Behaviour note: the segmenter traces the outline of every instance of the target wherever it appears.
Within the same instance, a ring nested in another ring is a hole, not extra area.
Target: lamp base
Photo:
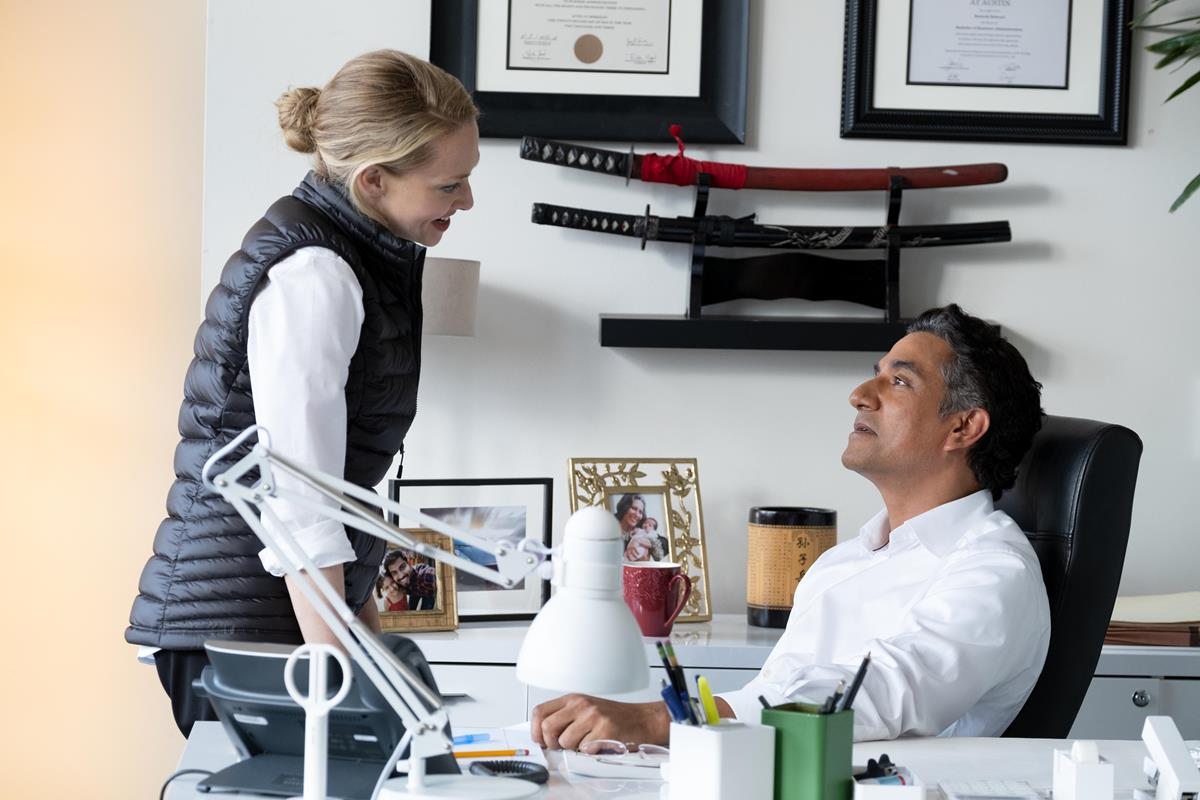
[[[529,781],[514,778],[461,775],[426,775],[425,785],[415,793],[407,788],[407,778],[399,777],[389,779],[378,794],[379,800],[417,800],[421,798],[476,798],[480,800],[506,800],[531,796],[539,791],[539,785]]]

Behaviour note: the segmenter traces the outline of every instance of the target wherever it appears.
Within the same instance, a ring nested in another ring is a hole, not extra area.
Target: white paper
[[[913,84],[908,82],[910,2],[906,0],[887,0],[877,4],[873,106],[880,109],[910,109],[1067,114],[1098,114],[1102,100],[1103,48],[1105,29],[1105,4],[1098,2],[1075,2],[1072,7],[1070,23],[1069,89],[1050,91],[1039,88],[1018,88],[1011,86],[982,86]]]
[[[1068,89],[1071,0],[913,0],[909,39],[908,83],[916,84],[988,86],[1007,86],[1048,89]]]
[[[548,768],[549,764],[542,748],[531,739],[528,721],[503,728],[453,727],[454,736],[473,734],[488,734],[490,738],[484,741],[454,746],[454,751],[462,756],[456,759],[465,773],[476,759],[465,756],[473,751],[484,752],[498,750],[507,750],[526,749],[530,751],[527,756],[505,757],[485,756],[482,760],[519,761],[530,761]]]
[[[703,4],[694,0],[513,0],[511,7],[507,0],[478,0],[476,89],[485,92],[498,92],[689,97],[700,96],[700,58]],[[599,43],[591,39],[579,43],[581,36],[593,36]]]
[[[510,0],[507,69],[572,70],[590,72],[632,72],[665,74],[669,72],[671,0],[643,0],[639,2],[608,0]]]

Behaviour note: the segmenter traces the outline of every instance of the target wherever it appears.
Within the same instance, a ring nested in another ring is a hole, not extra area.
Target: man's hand
[[[538,705],[533,711],[531,722],[531,735],[535,742],[549,749],[577,749],[580,744],[599,739],[613,739],[624,742],[668,745],[670,717],[664,702],[635,703],[622,703],[579,694],[570,694]]]

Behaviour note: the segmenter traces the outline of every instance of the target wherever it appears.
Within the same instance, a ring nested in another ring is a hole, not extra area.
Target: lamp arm
[[[254,488],[243,484],[230,484],[219,474],[214,480],[218,490],[280,561],[286,574],[296,579],[292,583],[304,596],[389,705],[413,734],[410,759],[418,760],[450,752],[451,746],[441,731],[448,720],[440,699],[427,688],[419,676],[410,667],[395,656],[352,611],[287,530],[272,520],[280,534],[273,534],[252,509]],[[258,506],[262,515],[273,517],[273,512],[263,504]]]
[[[295,585],[412,734],[409,763],[409,788],[423,784],[425,759],[452,751],[444,730],[448,717],[439,697],[355,615],[267,504],[268,498],[283,499],[382,539],[508,588],[539,567],[552,551],[536,540],[496,542],[453,527],[433,517],[381,497],[354,484],[292,461],[269,448],[268,431],[252,425],[208,458],[201,473],[204,484],[227,500],[279,561]],[[471,544],[496,555],[498,572],[412,538],[406,531],[382,519],[371,508],[390,512],[401,518]],[[311,497],[277,487],[277,473],[286,472],[335,504],[331,506]],[[238,450],[251,435],[258,435],[258,443],[222,473],[213,475],[215,466]]]
[[[324,504],[308,496],[271,486],[263,487],[269,496],[295,503],[364,532],[509,589],[540,567],[552,553],[552,549],[535,539],[525,538],[517,542],[487,539],[467,530],[458,529],[437,518],[378,495],[357,485],[310,467],[303,466],[262,445],[257,445],[263,459],[346,509]],[[410,523],[433,530],[495,555],[497,560],[497,572],[456,554],[414,539],[407,531],[381,517],[376,511],[387,511]]]

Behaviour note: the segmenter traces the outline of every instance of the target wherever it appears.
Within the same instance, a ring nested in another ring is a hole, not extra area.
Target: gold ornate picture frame
[[[701,499],[696,459],[670,458],[635,459],[631,458],[572,458],[569,462],[570,503],[572,512],[586,506],[601,506],[613,512],[620,524],[624,512],[629,515],[626,524],[640,526],[633,531],[623,531],[627,538],[626,558],[630,560],[652,560],[659,557],[679,564],[692,583],[692,595],[676,623],[710,621],[712,616]],[[640,499],[640,509],[634,498]]]
[[[455,570],[447,564],[439,562],[410,550],[389,545],[379,571],[371,600],[378,606],[382,632],[390,632],[455,630],[458,626],[455,576]],[[427,529],[405,529],[414,539],[452,553],[454,544],[449,536]]]

